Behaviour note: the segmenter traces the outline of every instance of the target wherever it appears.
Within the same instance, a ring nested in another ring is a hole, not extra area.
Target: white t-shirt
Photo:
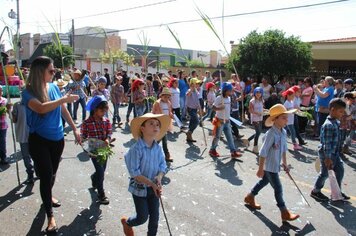
[[[252,100],[251,98],[250,104],[252,104],[254,108],[254,112],[257,112],[262,113],[263,111],[263,101],[260,101],[256,100],[253,98]],[[251,112],[250,115],[251,113],[251,123],[254,122],[262,121],[263,119],[263,115],[258,115]]]
[[[286,100],[284,104],[285,108],[288,110],[294,109],[294,102],[292,101]],[[288,113],[288,121],[287,125],[293,125],[294,123],[294,113],[290,113],[289,115]]]
[[[180,108],[180,92],[179,88],[175,88],[171,87],[170,89],[171,95],[171,100],[170,98],[172,106],[173,109]]]
[[[270,96],[270,91],[272,87],[269,83],[267,86],[263,86],[262,82],[260,85],[260,86],[263,90],[263,99],[266,101]]]
[[[299,109],[300,109],[301,102],[301,98],[299,97],[295,97],[293,101],[294,107],[294,108]]]
[[[216,107],[221,107],[224,103],[225,108],[222,110],[220,110],[216,111],[216,116],[220,119],[224,119],[226,120],[230,118],[231,103],[231,99],[230,97],[224,98],[221,95],[217,97],[214,103],[215,108]]]
[[[215,92],[211,92],[209,91],[207,95],[207,101],[209,106],[210,106],[211,108],[214,103],[216,99],[216,97]]]

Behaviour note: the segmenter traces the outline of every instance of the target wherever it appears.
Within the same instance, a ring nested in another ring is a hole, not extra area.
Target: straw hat
[[[288,114],[296,112],[296,109],[286,110],[286,108],[281,104],[277,104],[273,106],[269,109],[269,114],[270,116],[266,119],[265,124],[265,126],[270,127],[274,124],[274,122],[275,118],[282,114]]]
[[[159,96],[166,95],[172,96],[171,95],[171,93],[169,88],[168,87],[164,87],[162,90],[162,91]]]
[[[53,84],[54,84],[58,86],[60,88],[66,87],[68,85],[68,81],[64,81],[63,79],[58,79],[58,80],[53,82]]]
[[[145,121],[149,119],[156,119],[160,121],[161,127],[156,140],[160,140],[163,138],[167,131],[170,125],[171,119],[168,115],[161,114],[157,114],[147,113],[142,116],[137,117],[132,120],[130,125],[131,129],[131,132],[133,136],[136,141],[140,136],[141,138],[141,130],[140,128]]]
[[[191,78],[189,82],[191,84],[199,84],[201,81],[199,79],[195,78]]]

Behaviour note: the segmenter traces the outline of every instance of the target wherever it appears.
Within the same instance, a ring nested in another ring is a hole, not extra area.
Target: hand
[[[79,131],[78,130],[74,130],[76,131],[73,131],[75,138],[75,142],[76,144],[80,144],[81,146],[82,142]]]
[[[282,166],[285,172],[288,173],[289,173],[290,169],[289,169],[288,165],[283,163]]]
[[[78,95],[67,93],[67,94],[63,96],[65,97],[63,97],[65,102],[67,103],[71,103],[77,101],[79,99],[79,95]]]
[[[325,158],[324,163],[327,169],[330,170],[333,168],[333,161],[329,158]]]
[[[162,186],[160,185],[158,185],[154,183],[152,186],[153,189],[156,196],[156,197],[160,197],[162,194]]]
[[[257,174],[256,172],[257,177],[262,178],[264,175],[264,170],[262,169],[258,169]]]

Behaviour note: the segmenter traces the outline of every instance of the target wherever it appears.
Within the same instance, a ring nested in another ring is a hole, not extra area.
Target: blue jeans
[[[313,192],[320,192],[320,191],[323,187],[327,178],[328,178],[328,170],[325,165],[324,163],[325,157],[323,151],[318,150],[318,155],[320,159],[321,167],[321,171],[315,183]],[[332,156],[331,159],[333,162],[333,169],[335,173],[336,178],[340,188],[341,190],[342,186],[343,185],[341,185],[344,174],[344,169],[343,162],[340,157],[338,153],[336,156]]]
[[[183,96],[181,96],[180,99],[180,103],[181,115],[182,119],[185,119],[186,117],[186,109],[187,111],[186,106],[186,96],[181,97]]]
[[[86,99],[84,98],[80,98],[80,99],[75,102],[74,101],[73,116],[73,120],[77,120],[77,112],[79,104],[79,102],[82,108],[82,120],[83,122],[86,118]]]
[[[129,103],[126,116],[126,120],[129,120],[130,115],[132,110],[133,110],[134,116],[135,117],[137,117],[136,111],[134,107],[134,104],[133,103]]]
[[[25,167],[26,167],[26,171],[28,175],[29,178],[33,178],[34,172],[34,168],[32,160],[29,153],[29,146],[28,142],[26,143],[20,143],[21,152]]]
[[[133,195],[132,194],[134,202],[136,211],[136,216],[132,217],[131,217],[127,220],[127,224],[132,227],[135,226],[141,225],[145,223],[149,216],[148,230],[147,235],[150,236],[155,236],[157,233],[159,217],[159,200],[154,193],[152,188],[147,188],[147,196],[145,197],[140,197]]]
[[[209,117],[211,117],[212,111],[213,111],[212,107],[208,106],[207,107],[207,111],[205,115],[201,118],[201,121],[203,121]]]
[[[262,132],[262,121],[256,121],[258,122],[253,122],[253,125],[255,130],[255,134],[254,134],[247,139],[250,141],[253,139],[254,139],[254,146],[257,146],[258,145],[258,141],[259,137]]]
[[[222,123],[221,124],[217,129],[216,134],[212,142],[211,150],[215,150],[218,145],[218,144],[222,131],[224,131],[224,133],[228,142],[228,145],[231,152],[237,151],[236,150],[236,149],[232,135],[231,125],[229,121],[228,122]]]
[[[195,109],[187,108],[189,116],[190,116],[189,127],[189,131],[193,133],[194,131],[197,127],[199,123],[199,117],[198,119],[197,109]]]
[[[291,136],[292,142],[294,145],[296,142],[296,132],[294,126],[294,124],[290,124],[292,125],[287,125],[287,127],[289,131]]]
[[[2,161],[5,161],[6,159],[6,133],[7,129],[0,129],[0,157]]]
[[[136,114],[137,116],[141,116],[144,115],[146,107],[145,104],[140,104],[142,105],[135,105],[134,110],[135,108]]]
[[[330,115],[326,113],[322,113],[318,112],[317,114],[318,118],[318,133],[319,137],[320,135],[321,128],[327,118],[328,115]]]
[[[121,121],[120,114],[119,116],[119,111],[120,103],[116,104],[113,103],[114,112],[113,116],[113,120],[112,124],[115,124],[117,120],[117,123],[120,123]]]
[[[279,174],[266,171],[264,171],[264,175],[262,179],[255,185],[251,191],[252,195],[256,196],[259,192],[262,189],[269,183],[270,183],[274,190],[275,199],[277,203],[277,206],[282,210],[286,209],[285,203],[283,199],[283,191],[281,183],[279,178]]]
[[[103,195],[104,193],[103,183],[104,181],[105,172],[107,164],[107,160],[103,165],[99,164],[99,163],[96,158],[91,158],[93,164],[95,169],[95,171],[93,175],[93,183],[94,181],[96,188],[97,186],[98,193],[99,195]]]

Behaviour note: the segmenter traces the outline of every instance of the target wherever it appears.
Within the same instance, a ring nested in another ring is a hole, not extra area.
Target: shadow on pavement
[[[33,188],[33,184],[25,184],[23,183],[13,189],[5,195],[0,197],[0,212],[1,212],[18,200],[22,198],[27,197],[33,194],[32,190]],[[25,185],[25,187],[21,193],[20,190],[24,187]]]
[[[100,219],[101,221],[101,215],[100,204],[96,202],[97,200],[97,194],[93,188],[89,188],[89,192],[91,197],[92,202],[90,206],[81,211],[76,217],[70,225],[59,227],[58,235],[101,235],[100,229],[99,231],[97,231],[96,224]]]
[[[197,146],[191,143],[188,143],[189,147],[186,150],[185,158],[196,161],[196,160],[200,159],[204,159],[200,153],[201,149]]]
[[[283,235],[291,235],[289,231],[293,231],[296,233],[292,233],[292,235],[307,235],[309,233],[316,230],[312,224],[308,223],[301,229],[298,227],[293,225],[288,222],[283,222],[281,226],[280,227],[278,226],[264,215],[264,214],[247,206],[246,207],[256,216],[271,230],[271,234],[272,236]]]
[[[31,225],[29,232],[25,235],[30,236],[45,235],[43,231],[42,232],[42,228],[45,222],[46,215],[45,210],[42,204],[41,204],[40,208]]]
[[[356,235],[356,225],[353,219],[355,215],[356,209],[350,202],[346,201],[334,201],[336,202],[331,202],[330,204],[325,202],[321,202],[321,205],[331,212],[334,216],[335,220],[344,228],[346,229],[350,236],[351,235]]]
[[[83,152],[82,152],[78,154],[77,157],[79,160],[79,161],[84,162],[86,162],[90,160],[90,158],[87,153]]]
[[[221,178],[226,180],[233,185],[238,186],[242,185],[243,183],[243,181],[239,178],[238,173],[234,167],[236,162],[235,160],[231,160],[231,159],[227,162],[225,163],[221,161],[221,160],[217,158],[213,158],[215,162],[215,169],[220,172],[219,173],[215,173],[215,175]]]
[[[127,148],[129,148],[134,144],[136,143],[136,140],[132,138],[130,141],[123,143],[123,146]]]

